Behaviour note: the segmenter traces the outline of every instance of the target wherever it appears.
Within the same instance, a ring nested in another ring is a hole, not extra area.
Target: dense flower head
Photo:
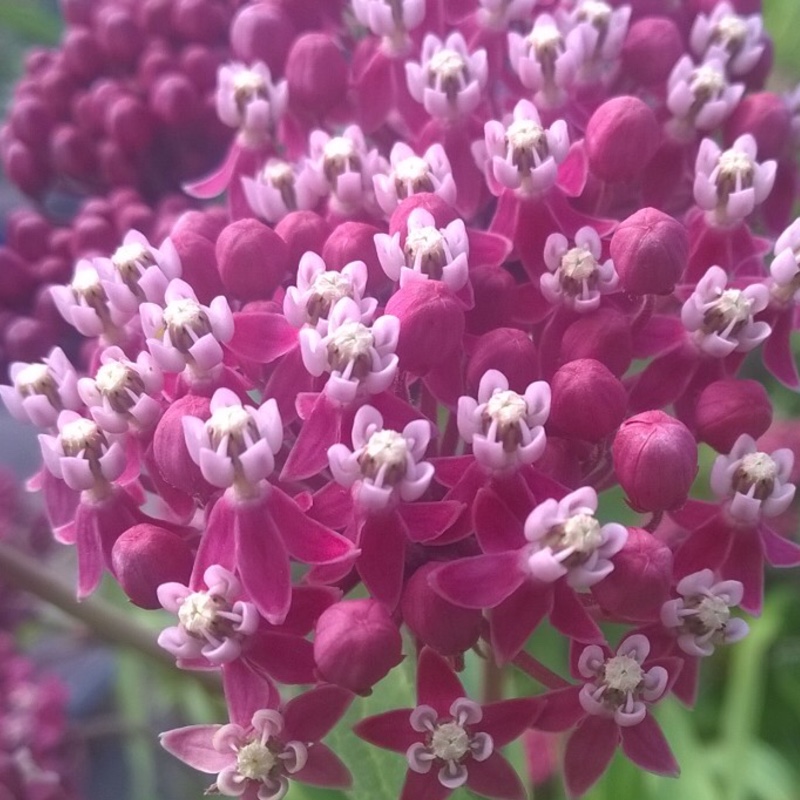
[[[32,55],[0,132],[0,154],[10,178],[40,202],[40,211],[14,213],[0,255],[0,362],[12,365],[0,395],[14,418],[40,427],[43,468],[33,479],[56,540],[76,549],[79,596],[91,594],[106,570],[143,609],[161,605],[177,617],[159,640],[184,669],[220,670],[229,724],[191,726],[164,734],[165,749],[215,779],[208,792],[257,800],[280,800],[293,780],[340,790],[350,786],[350,773],[321,739],[341,718],[350,702],[416,672],[417,704],[354,721],[363,744],[397,751],[408,768],[400,799],[443,798],[463,785],[481,796],[521,800],[525,788],[500,750],[527,729],[568,733],[563,751],[567,792],[577,797],[599,779],[618,745],[641,768],[672,776],[678,767],[649,709],[671,691],[688,703],[701,657],[745,634],[732,609],[760,610],[765,566],[797,566],[800,550],[784,522],[794,498],[793,458],[777,427],[769,446],[756,444],[774,415],[759,365],[792,390],[800,389],[792,342],[800,293],[800,223],[793,220],[798,174],[790,141],[800,127],[800,95],[764,91],[772,50],[754,3],[686,3],[679,9],[648,2],[493,0],[180,0],[71,2],[63,3],[68,25],[59,50]],[[455,672],[486,663],[488,692],[510,693],[524,682],[498,680],[501,670],[520,669],[545,686],[544,695],[480,703],[469,697]],[[531,633],[547,624],[572,645],[572,681],[544,667],[527,648]],[[698,451],[701,441],[721,453],[710,470],[711,501],[695,501]],[[65,195],[86,195],[68,226],[48,218]],[[607,647],[599,622],[623,626],[618,649]],[[629,502],[625,526],[608,510],[617,497]],[[315,685],[284,703],[282,686]]]

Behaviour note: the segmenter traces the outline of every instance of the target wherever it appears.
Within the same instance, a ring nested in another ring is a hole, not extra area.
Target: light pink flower
[[[271,136],[286,108],[288,100],[288,85],[286,80],[274,83],[269,69],[263,62],[256,62],[250,66],[239,63],[233,63],[221,66],[218,71],[216,97],[216,105],[218,116],[226,125],[239,129],[245,140],[251,143],[260,141]]]
[[[690,34],[690,45],[693,52],[699,57],[712,53],[724,61],[729,73],[739,76],[746,75],[757,65],[764,51],[763,23],[760,13],[744,16],[735,13],[733,6],[728,2],[718,2],[709,15],[700,13],[695,17]]]
[[[463,439],[472,446],[474,455],[483,468],[491,472],[511,470],[523,465],[533,463],[543,454],[546,443],[546,438],[543,426],[549,416],[551,395],[549,385],[543,381],[532,382],[522,395],[510,390],[507,378],[498,370],[488,370],[480,380],[477,400],[467,396],[459,397],[457,421],[459,432]]]
[[[426,11],[426,0],[352,0],[353,12],[359,23],[369,28],[372,33],[383,38],[383,46],[390,54],[401,54],[409,44],[408,32],[415,29],[423,22]]]
[[[301,167],[276,158],[270,158],[254,178],[247,176],[241,178],[243,191],[250,207],[258,216],[273,224],[278,222],[289,213],[296,210],[308,210],[314,208],[319,200],[319,196],[313,189],[308,180],[300,180]]]
[[[774,248],[775,257],[770,264],[770,273],[774,283],[772,290],[773,295],[781,302],[792,300],[796,302],[800,301],[800,219],[797,219],[779,235],[775,243]]]

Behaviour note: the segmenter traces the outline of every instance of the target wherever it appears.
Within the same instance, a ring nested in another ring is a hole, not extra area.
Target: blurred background
[[[7,590],[0,573],[0,630],[13,631],[15,645],[32,663],[31,682],[45,686],[37,713],[56,727],[58,741],[53,763],[67,771],[58,794],[40,796],[92,800],[188,800],[201,797],[207,782],[160,751],[157,732],[182,724],[224,721],[224,706],[199,683],[140,654],[97,640],[82,621]],[[739,645],[721,650],[703,666],[700,701],[692,713],[672,701],[659,705],[658,717],[683,769],[677,782],[644,774],[619,755],[608,773],[587,797],[599,800],[800,800],[800,573],[796,570],[768,574],[768,595],[763,617],[752,621],[751,634]],[[0,108],[4,108],[29,47],[57,44],[61,29],[56,0],[0,0]],[[784,92],[800,80],[800,2],[796,0],[765,0],[765,25],[775,41],[777,69],[771,89]],[[368,751],[343,732],[337,745],[359,779],[359,789],[348,796],[362,800],[391,800],[403,770],[395,757]],[[550,800],[564,797],[555,769],[558,744],[542,734],[533,734],[509,754],[521,772],[536,780],[535,797]],[[21,480],[32,475],[40,459],[34,433],[10,420],[0,408],[0,465]],[[0,538],[20,538],[40,526],[35,497],[24,496],[5,486],[10,480],[4,472],[0,477]],[[352,714],[369,714],[395,705],[413,705],[411,682],[390,676],[392,683],[377,689],[374,698],[361,701]],[[165,624],[165,616],[135,609],[108,579],[100,592],[103,601],[155,635]],[[69,584],[75,579],[69,549],[49,544],[47,531],[39,529],[31,548],[47,556],[47,566]],[[766,382],[776,407],[776,416],[800,426],[800,399],[752,367],[747,375]],[[534,636],[533,652],[553,668],[563,668],[564,656],[556,637],[544,630]],[[29,203],[0,177],[0,244],[7,214]],[[604,498],[603,514],[623,520],[631,516],[620,495],[612,493]],[[289,800],[344,797],[336,792],[292,788]],[[0,696],[0,777],[2,773],[3,713],[8,719],[14,709],[11,698]],[[481,682],[474,659],[466,669],[465,682],[475,687]],[[524,676],[513,678],[515,692],[538,692]],[[0,663],[11,645],[0,634]],[[713,456],[706,450],[702,467],[706,476]],[[800,430],[784,429],[797,444]],[[0,781],[0,800],[18,800],[13,793],[6,798]],[[55,723],[62,705],[67,719]],[[707,485],[702,473],[697,485]]]

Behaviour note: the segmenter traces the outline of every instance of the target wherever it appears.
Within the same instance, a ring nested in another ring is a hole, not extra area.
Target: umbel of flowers
[[[501,749],[528,729],[563,733],[566,791],[578,797],[602,775],[617,747],[642,769],[673,776],[679,769],[651,709],[671,692],[690,706],[696,697],[700,661],[748,631],[736,608],[759,614],[766,567],[800,564],[800,546],[781,533],[795,493],[792,450],[759,445],[773,418],[765,388],[740,372],[748,353],[791,390],[800,386],[790,346],[800,289],[800,224],[790,217],[797,190],[798,99],[764,90],[772,53],[755,2],[616,3],[515,0],[265,0],[240,6],[229,28],[236,59],[219,69],[214,108],[230,133],[225,158],[185,192],[220,203],[179,217],[166,237],[130,232],[121,247],[76,262],[69,282],[51,290],[56,310],[88,340],[79,364],[56,348],[42,362],[13,364],[1,397],[15,418],[39,427],[44,465],[30,485],[42,492],[55,538],[77,550],[79,596],[88,596],[108,572],[136,604],[176,616],[159,640],[183,668],[220,670],[230,720],[166,732],[161,740],[169,752],[210,776],[210,792],[266,800],[282,798],[292,781],[347,789],[352,775],[324,739],[357,695],[365,695],[404,660],[417,668],[417,705],[357,721],[364,747],[393,749],[409,768],[399,798],[443,798],[462,785],[485,797],[521,799],[526,791]],[[490,670],[526,670],[545,690],[530,698],[470,698],[456,675],[467,659],[482,659]],[[545,669],[525,647],[540,625],[552,625],[573,652],[569,677]],[[602,512],[601,494],[618,485],[639,519],[628,526]],[[697,477],[700,444],[718,452],[709,479]],[[625,635],[606,641],[607,622],[629,626]],[[160,4],[117,3],[142,15]]]

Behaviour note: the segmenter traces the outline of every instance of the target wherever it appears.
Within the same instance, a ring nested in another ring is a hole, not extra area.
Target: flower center
[[[712,632],[724,629],[731,616],[729,607],[723,599],[717,596],[709,595],[702,598],[696,608],[696,618],[702,626],[705,632]]]
[[[85,454],[87,458],[99,458],[102,454],[103,447],[107,442],[103,433],[96,423],[90,420],[82,418],[68,423],[60,430],[60,438],[64,454],[70,457],[77,457]]]
[[[363,476],[374,479],[382,477],[382,483],[391,485],[395,484],[404,477],[408,458],[408,445],[404,436],[394,430],[380,430],[372,434],[358,460]]]
[[[415,268],[419,263],[419,271],[435,279],[441,279],[444,267],[448,262],[445,238],[439,230],[432,226],[425,226],[409,231],[405,241],[404,250],[409,266]]]
[[[549,149],[544,129],[535,121],[527,119],[521,119],[513,122],[508,128],[505,135],[505,140],[512,163],[521,172],[526,174],[549,155]]]
[[[44,363],[34,363],[28,365],[19,372],[14,381],[17,391],[24,396],[42,395],[46,396],[53,407],[59,409],[61,408],[61,401],[59,396],[56,382],[49,369]]]
[[[772,494],[778,473],[778,468],[776,463],[767,453],[760,452],[745,454],[733,477],[733,486],[736,491],[746,495],[754,488],[753,496],[759,500],[765,500]]]
[[[691,75],[690,86],[691,91],[695,98],[692,110],[698,112],[703,105],[721,94],[726,86],[725,75],[709,64],[705,64],[696,68]]]
[[[439,91],[444,92],[450,102],[454,102],[458,93],[469,80],[468,66],[462,55],[455,51],[444,47],[433,55],[428,64],[429,85]]]
[[[523,397],[510,390],[502,390],[494,393],[488,400],[482,413],[482,420],[484,424],[484,433],[486,434],[490,425],[494,423],[496,427],[496,439],[502,442],[505,452],[512,452],[518,447],[522,440],[520,424],[526,417],[528,412],[527,404]]]
[[[360,379],[364,378],[370,371],[371,363],[370,352],[374,345],[374,338],[369,328],[359,322],[348,322],[343,324],[330,334],[327,346],[328,362],[331,370],[345,373],[349,371],[348,375]]]
[[[727,289],[722,291],[718,299],[712,302],[704,314],[703,331],[707,334],[716,332],[728,336],[736,334],[744,327],[751,317],[752,300],[748,299],[740,289]]]
[[[99,273],[93,268],[82,268],[76,272],[70,285],[74,297],[77,303],[83,302],[89,307],[94,309],[102,319],[106,319],[108,315],[106,293],[101,283]]]
[[[224,598],[204,592],[196,592],[187,596],[178,609],[178,618],[181,625],[189,634],[198,638],[203,638],[208,634],[218,634],[222,621],[217,612],[228,608]]]
[[[595,287],[597,282],[598,266],[597,260],[588,249],[581,247],[574,247],[567,251],[561,259],[559,281],[562,288],[566,294],[575,296],[583,294],[584,284],[590,289]]]
[[[327,180],[331,185],[335,184],[337,178],[346,171],[361,172],[361,159],[355,144],[349,139],[345,137],[333,137],[325,144],[323,152],[323,171]]]
[[[609,22],[612,12],[611,7],[606,3],[599,0],[584,0],[578,12],[577,17],[578,21],[588,21],[598,28],[607,26]]]
[[[267,86],[262,76],[255,72],[250,70],[244,70],[237,73],[233,81],[235,102],[240,113],[244,114],[248,104],[256,99],[268,99]]]
[[[592,554],[602,542],[601,525],[595,517],[589,514],[578,514],[569,518],[562,526],[561,541],[562,548],[572,548],[577,552],[583,554]]]
[[[169,303],[163,313],[164,322],[169,332],[172,344],[180,351],[186,353],[198,338],[211,332],[211,325],[205,312],[197,302],[189,298],[184,298]]]
[[[644,672],[641,666],[633,657],[626,655],[618,655],[608,659],[605,663],[603,671],[603,683],[611,690],[623,694],[627,694],[636,690],[642,682],[644,677]]]
[[[744,20],[735,15],[726,15],[719,20],[714,29],[711,39],[712,42],[722,45],[731,55],[735,54],[741,49],[747,38],[747,26]]]
[[[470,750],[469,736],[463,727],[455,722],[448,722],[437,725],[431,736],[430,749],[434,756],[446,761],[460,761]]]
[[[353,297],[354,289],[350,280],[340,272],[334,271],[326,271],[316,276],[310,288],[311,292],[306,305],[306,312],[310,323],[315,324],[322,318],[327,318],[330,311],[337,301],[345,297]]]
[[[284,203],[289,210],[294,210],[296,206],[295,179],[294,172],[291,165],[287,162],[278,160],[272,160],[265,165],[259,176],[259,180],[263,183],[271,186],[279,192]]]
[[[136,396],[144,392],[145,388],[144,383],[138,373],[125,364],[115,361],[103,365],[98,369],[95,379],[95,383],[99,391],[108,401],[110,406],[119,413],[123,413],[129,410],[136,402]]]
[[[254,740],[241,747],[237,753],[237,770],[243,777],[253,780],[264,780],[278,763],[278,757],[271,751],[267,745],[258,740]]]
[[[739,150],[730,149],[721,153],[718,160],[718,172],[716,182],[720,203],[726,203],[731,193],[737,191],[748,188],[752,186],[755,172],[753,162],[749,155]]]
[[[132,243],[118,247],[111,258],[112,263],[122,279],[131,289],[141,291],[137,283],[143,271],[156,263],[151,251],[138,243]]]
[[[411,156],[399,162],[394,169],[394,176],[395,188],[399,199],[404,199],[410,195],[421,192],[432,192],[434,188],[430,175],[430,168],[425,160],[417,156]]]

